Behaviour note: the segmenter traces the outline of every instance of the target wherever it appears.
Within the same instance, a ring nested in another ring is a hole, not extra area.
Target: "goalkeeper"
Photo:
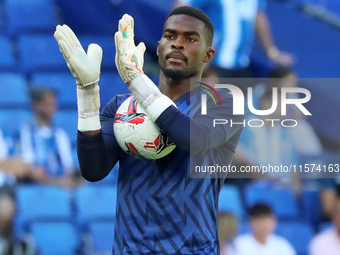
[[[55,37],[67,63],[77,82],[78,112],[78,157],[83,177],[90,181],[98,181],[105,178],[119,159],[120,165],[118,181],[116,222],[114,232],[113,254],[219,254],[217,223],[218,194],[225,178],[190,178],[189,162],[217,162],[221,165],[229,165],[234,154],[243,126],[212,125],[214,118],[239,120],[232,116],[232,97],[227,93],[220,93],[223,105],[216,107],[208,101],[209,115],[200,115],[200,89],[190,89],[190,78],[201,78],[204,63],[210,62],[216,53],[212,48],[213,26],[209,18],[201,11],[192,7],[183,6],[173,10],[166,19],[162,36],[157,46],[157,53],[161,70],[158,88],[143,72],[143,58],[145,46],[142,42],[136,47],[134,43],[134,22],[131,16],[125,14],[119,22],[119,31],[115,34],[116,54],[116,66],[121,77],[132,93],[143,106],[150,117],[159,127],[177,146],[175,150],[167,156],[158,160],[140,160],[128,155],[119,147],[113,132],[113,123],[116,110],[129,95],[116,95],[104,108],[100,115],[99,83],[102,51],[99,45],[91,44],[86,53],[70,28],[65,25],[56,27]],[[190,105],[190,101],[197,102]]]

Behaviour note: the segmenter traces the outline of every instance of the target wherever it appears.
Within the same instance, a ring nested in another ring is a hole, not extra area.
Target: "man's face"
[[[159,58],[159,65],[165,76],[174,80],[180,80],[189,78],[199,74],[202,70],[204,62],[208,62],[212,59],[213,55],[210,48],[206,46],[204,22],[188,15],[180,15],[174,15],[168,18],[164,27],[163,35],[157,46],[157,54]]]
[[[264,216],[253,218],[252,218],[250,222],[253,233],[259,236],[266,237],[270,235],[274,230],[276,225],[276,221],[274,216],[271,216],[267,215],[269,216]]]
[[[35,113],[39,116],[44,119],[51,119],[53,116],[57,108],[57,104],[56,99],[54,94],[50,92],[46,92],[41,101],[39,102],[34,103],[34,107]]]

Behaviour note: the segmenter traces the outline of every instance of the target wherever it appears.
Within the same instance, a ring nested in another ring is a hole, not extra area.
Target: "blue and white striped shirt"
[[[255,19],[258,12],[265,10],[266,4],[265,0],[185,0],[181,0],[182,3],[193,6],[203,11],[208,15],[212,22],[215,30],[214,41],[214,47],[217,53],[211,63],[211,64],[222,68],[231,69],[238,69],[247,67],[249,64],[249,56],[251,52],[255,34]]]
[[[71,143],[67,134],[63,129],[56,127],[42,127],[37,124],[36,121],[31,121],[23,126],[20,131],[20,144],[23,158],[25,162],[44,167],[49,176],[61,176],[70,174],[74,167],[72,158]]]

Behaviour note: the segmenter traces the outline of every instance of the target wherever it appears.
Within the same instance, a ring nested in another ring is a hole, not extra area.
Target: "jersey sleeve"
[[[114,136],[113,125],[114,117],[120,100],[121,102],[122,96],[118,95],[105,106],[100,115],[101,127],[101,131],[99,134],[92,136],[88,136],[78,131],[77,141],[78,161],[79,159],[80,169],[83,177],[89,181],[98,181],[106,177],[119,159],[122,151]]]
[[[192,155],[194,155],[204,151],[216,148],[228,142],[230,138],[237,133],[240,134],[240,130],[244,127],[244,116],[233,115],[232,110],[232,96],[224,96],[222,99],[222,105],[216,105],[209,100],[207,105],[208,115],[203,115],[199,114],[193,117],[190,117],[184,114],[174,106],[171,106],[162,113],[156,121],[156,123],[165,134],[169,136],[170,140],[176,144],[179,148]],[[236,144],[230,144],[230,147],[235,151],[238,140],[238,137]]]

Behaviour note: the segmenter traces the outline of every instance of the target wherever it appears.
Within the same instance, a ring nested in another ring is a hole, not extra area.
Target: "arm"
[[[24,178],[28,176],[30,172],[31,165],[22,161],[21,159],[17,158],[8,158],[10,159],[0,160],[0,167],[1,171],[2,171],[9,174],[13,174],[15,177],[20,178]]]
[[[236,122],[242,122],[241,118],[236,118],[230,115],[231,107],[219,107],[219,109],[210,109],[209,115],[199,115],[193,118],[191,118],[181,112],[174,106],[170,106],[157,118],[156,123],[163,132],[168,135],[171,141],[175,143],[178,148],[192,155],[215,148],[223,144],[241,128],[244,126],[240,125],[234,125],[231,127],[228,125],[219,125],[213,126],[213,119],[232,119]]]
[[[288,66],[293,64],[293,57],[289,54],[279,51],[277,47],[275,45],[272,36],[269,22],[266,13],[263,11],[259,11],[256,16],[255,24],[255,28],[256,34],[260,41],[264,51],[267,57],[278,64],[284,65]]]
[[[111,169],[110,167],[116,163],[118,158],[114,157],[108,160],[106,148],[106,144],[111,150],[112,139],[106,135],[107,121],[100,122],[99,114],[100,102],[98,81],[100,76],[100,68],[102,57],[102,50],[100,46],[92,43],[88,48],[87,53],[85,52],[76,36],[68,26],[64,25],[62,26],[58,25],[54,36],[71,72],[76,79],[77,87],[78,124],[78,137],[77,141],[78,159],[80,164],[81,172],[84,178],[90,181],[98,181],[105,177]]]
[[[101,129],[99,133],[92,135],[88,135],[78,131],[77,144],[78,157],[82,176],[89,181],[98,181],[106,177],[118,161],[122,152],[120,147],[115,138],[113,131],[113,125],[117,102],[116,103],[117,97],[104,107],[100,117],[101,125]]]

